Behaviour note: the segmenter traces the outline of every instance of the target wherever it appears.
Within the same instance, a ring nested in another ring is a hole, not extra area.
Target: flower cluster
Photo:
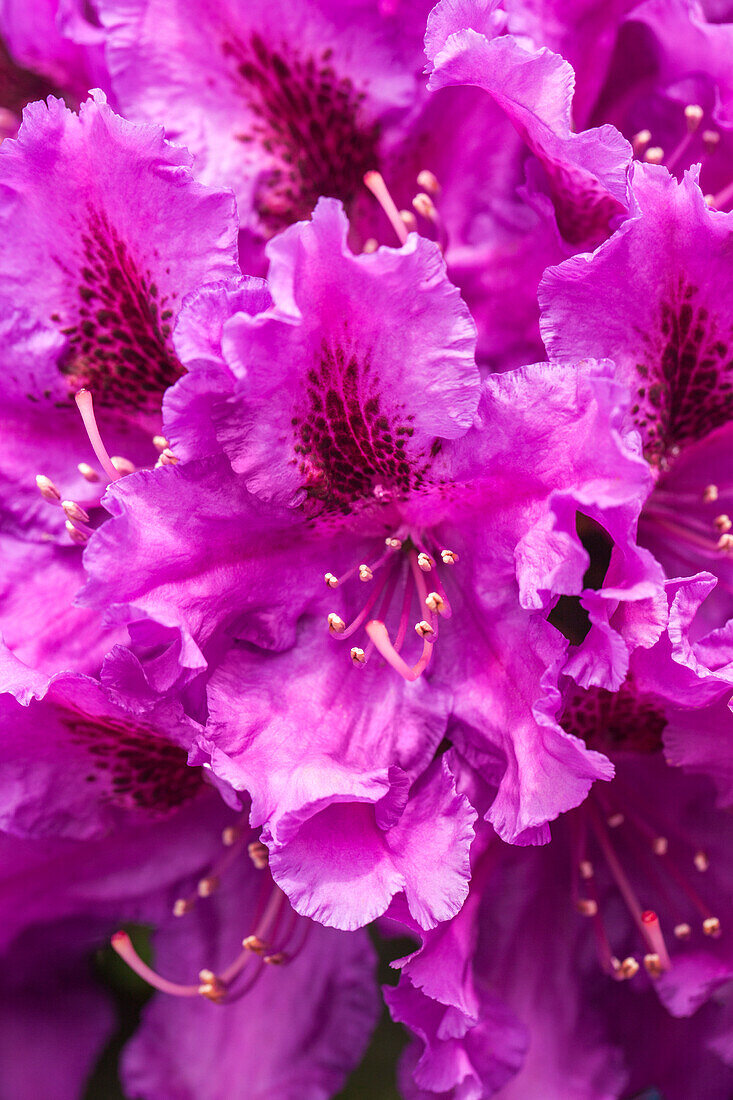
[[[668,1100],[725,1100],[733,1094],[733,77],[733,5],[725,0],[267,0],[46,0],[0,7],[0,427],[0,879],[0,1095],[8,1100],[79,1100],[117,1025],[97,959],[117,956],[154,991],[120,1057],[124,1094],[143,1100],[324,1100],[337,1094],[365,1051],[382,1003],[410,1035],[398,1069],[404,1100],[620,1100],[654,1087]],[[379,995],[372,943],[413,942]]]

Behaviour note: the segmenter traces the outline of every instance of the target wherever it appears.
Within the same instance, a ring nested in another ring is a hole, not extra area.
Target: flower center
[[[373,561],[356,565],[340,578],[329,572],[324,579],[329,588],[334,589],[356,577],[370,588],[366,601],[348,624],[334,611],[327,616],[328,628],[332,637],[342,642],[352,638],[363,627],[366,637],[366,647],[352,646],[350,650],[351,662],[357,666],[365,665],[376,650],[407,682],[419,679],[428,666],[438,637],[440,618],[450,619],[452,613],[449,599],[439,576],[438,561],[445,567],[452,567],[459,559],[455,552],[439,545],[432,535],[420,535],[404,527],[385,539],[385,549]],[[414,631],[422,641],[422,649],[415,663],[411,665],[400,655],[406,641],[415,602],[421,617],[414,624]],[[392,623],[394,642],[389,634],[388,621]]]
[[[578,912],[592,921],[599,960],[604,971],[617,980],[632,979],[640,969],[640,962],[633,953],[620,960],[612,951],[609,929],[603,915],[605,898],[619,893],[635,926],[642,948],[642,964],[651,978],[658,978],[673,966],[674,954],[661,926],[671,927],[674,941],[688,941],[693,936],[693,925],[699,920],[702,934],[716,939],[721,933],[720,922],[694,887],[677,858],[670,855],[670,839],[629,806],[618,781],[613,781],[614,801],[607,795],[591,794],[586,803],[571,815],[571,831],[573,847],[573,899]],[[697,873],[704,873],[710,864],[703,851],[690,852],[684,842],[677,842],[681,859],[691,861]],[[651,895],[659,902],[656,909],[643,907]],[[635,882],[642,885],[637,892]]]
[[[267,849],[239,825],[224,829],[222,841],[227,850],[198,882],[195,893],[175,900],[173,916],[183,918],[192,908],[217,891],[223,874],[247,850],[256,869],[264,872],[253,922],[253,931],[242,939],[242,949],[229,965],[217,972],[209,969],[200,969],[196,983],[182,984],[163,977],[141,959],[126,932],[118,931],[111,938],[112,947],[136,973],[157,990],[174,996],[185,997],[201,996],[218,1004],[229,1004],[238,1000],[252,989],[267,966],[286,965],[299,955],[307,941],[311,922],[297,916],[290,906],[285,895],[274,883],[269,873]]]
[[[366,119],[363,106],[366,93],[357,89],[349,78],[339,76],[331,64],[332,51],[325,49],[319,58],[301,56],[286,42],[272,50],[258,33],[253,33],[246,44],[232,36],[222,44],[223,53],[234,65],[237,83],[254,119],[249,131],[238,136],[243,143],[256,141],[271,158],[273,164],[256,199],[262,221],[271,234],[308,215],[321,195],[337,197],[348,205],[358,196],[364,173],[378,162],[379,125]]]

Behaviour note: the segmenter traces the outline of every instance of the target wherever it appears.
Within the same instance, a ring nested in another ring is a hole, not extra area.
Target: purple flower
[[[507,1096],[617,1097],[655,1084],[671,1097],[690,1095],[690,1077],[674,1061],[675,1042],[686,1041],[686,1061],[715,1097],[727,1094],[732,1077],[710,1053],[712,1035],[723,1054],[726,1021],[708,1000],[727,996],[733,968],[729,863],[730,817],[712,807],[708,783],[682,775],[662,761],[660,751],[671,727],[694,734],[704,716],[719,740],[731,737],[733,716],[718,705],[730,696],[730,671],[718,668],[722,638],[714,636],[692,646],[687,639],[692,613],[710,586],[697,582],[669,586],[670,626],[656,647],[634,653],[630,674],[619,692],[580,689],[567,682],[559,718],[564,728],[611,757],[617,773],[609,785],[594,789],[585,803],[555,823],[551,844],[537,849],[506,848],[485,826],[478,831],[472,854],[473,874],[470,897],[457,919],[423,934],[421,950],[401,962],[400,987],[386,994],[393,1013],[418,1035],[408,1066],[417,1060],[416,1082],[427,1094],[444,1092],[446,1064],[471,1097],[490,1096],[496,1087],[497,1056],[515,1050],[516,1080],[505,1088]],[[496,1058],[487,1068],[472,1056],[478,1045],[471,1028],[491,1029],[514,1016],[513,1042],[495,1043]],[[460,784],[479,809],[488,795],[456,761]],[[528,1027],[529,1043],[525,1061],[519,1046],[518,1022]],[[683,1029],[673,1020],[692,1016],[699,1015]]]
[[[547,272],[540,288],[543,333],[551,359],[607,355],[616,363],[616,376],[632,393],[630,420],[639,431],[656,484],[641,516],[640,536],[672,577],[710,568],[719,577],[719,587],[707,613],[708,626],[719,626],[730,615],[733,578],[730,561],[733,490],[729,475],[733,405],[733,370],[730,359],[730,323],[728,253],[733,216],[709,211],[693,175],[677,183],[662,167],[636,167],[632,182],[638,210],[593,256],[578,256]]]
[[[626,170],[632,153],[628,144],[612,126],[576,133],[572,130],[570,117],[574,76],[571,67],[563,58],[545,48],[537,50],[526,40],[506,33],[507,19],[496,0],[486,4],[440,0],[429,17],[426,36],[426,50],[432,90],[452,85],[474,85],[486,91],[507,115],[536,158],[543,178],[533,171],[530,177],[531,190],[546,192],[552,201],[559,231],[566,242],[575,247],[605,239],[613,222],[626,211]]]
[[[418,106],[423,19],[384,16],[370,0],[351,0],[347,4],[310,0],[303,5],[290,2],[206,5],[137,0],[131,3],[103,0],[99,10],[108,35],[108,59],[116,93],[127,116],[165,124],[170,137],[184,142],[194,154],[202,181],[232,187],[237,195],[242,225],[257,235],[268,235],[309,214],[320,195],[330,195],[363,208],[368,197],[362,183],[365,172],[379,168]]]
[[[92,540],[84,560],[91,577],[83,598],[127,622],[148,683],[160,691],[183,686],[207,668],[209,721],[200,752],[232,786],[253,795],[253,821],[265,826],[274,873],[301,911],[350,927],[381,912],[404,878],[388,830],[409,850],[425,793],[456,817],[454,837],[441,830],[421,842],[442,852],[468,835],[469,818],[444,768],[432,768],[402,818],[407,789],[427,767],[451,720],[464,751],[499,783],[490,818],[505,838],[527,844],[546,837],[546,822],[583,799],[593,779],[609,775],[607,763],[561,730],[542,708],[548,672],[565,653],[565,639],[544,620],[560,592],[580,593],[588,560],[575,534],[575,511],[601,508],[620,555],[648,598],[659,586],[630,541],[648,473],[644,462],[625,448],[606,415],[617,399],[601,368],[536,366],[480,384],[472,361],[472,324],[431,243],[413,235],[403,248],[354,257],[345,244],[347,223],[337,203],[323,200],[310,223],[297,224],[270,243],[272,308],[254,316],[238,308],[238,289],[201,294],[181,321],[193,357],[188,377],[170,393],[168,432],[181,453],[196,457],[196,412],[202,414],[201,450],[224,449],[232,462],[220,454],[126,478],[104,500],[114,517]],[[441,868],[454,884],[439,905],[427,882],[421,908],[428,926],[465,897],[465,858],[458,847]],[[327,881],[338,859],[350,860],[359,849],[365,893]],[[109,567],[123,557],[124,577]]]
[[[86,677],[60,675],[49,681],[3,653],[2,784],[2,950],[4,993],[15,1009],[3,1030],[2,1090],[19,1097],[38,1095],[38,1064],[53,1058],[59,1096],[79,1095],[84,1077],[114,1025],[104,998],[88,974],[87,955],[125,921],[154,923],[155,969],[141,961],[127,934],[118,930],[111,940],[119,954],[158,991],[123,1056],[122,1078],[129,1093],[145,1098],[173,1092],[176,1096],[323,1098],[333,1095],[361,1053],[374,1020],[373,956],[364,933],[338,934],[296,916],[266,870],[267,852],[238,815],[227,808],[168,735],[187,725],[168,703],[134,714],[115,703],[106,690]],[[57,1061],[55,1047],[69,1043],[72,1048]]]
[[[158,454],[152,437],[159,434],[162,392],[183,373],[172,344],[171,333],[183,298],[203,283],[236,274],[236,223],[231,195],[206,189],[192,180],[187,153],[165,143],[157,128],[135,126],[114,115],[99,92],[75,115],[57,100],[28,107],[18,140],[5,143],[0,154],[0,307],[4,393],[1,421],[0,482],[3,487],[3,553],[6,564],[0,595],[0,619],[7,643],[30,664],[52,670],[70,666],[95,671],[110,640],[101,638],[98,616],[71,606],[80,581],[80,544],[102,517],[98,502],[109,478],[136,465],[153,465]],[[101,474],[87,461],[93,457],[73,396],[82,385],[93,389],[102,436],[112,455],[124,456]]]

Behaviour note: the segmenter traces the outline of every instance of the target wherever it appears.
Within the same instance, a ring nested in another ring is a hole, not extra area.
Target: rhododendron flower
[[[121,708],[97,682],[76,674],[42,677],[5,652],[0,655],[3,773],[0,783],[1,825],[3,998],[12,1009],[3,1018],[1,1084],[3,1094],[28,1098],[42,1091],[38,1067],[54,1063],[56,1096],[77,1096],[93,1059],[114,1027],[104,996],[88,974],[88,954],[112,935],[113,947],[157,992],[123,1055],[122,1078],[130,1094],[151,1099],[165,1092],[213,1097],[330,1097],[360,1056],[374,1021],[373,954],[364,933],[339,934],[296,916],[267,871],[267,853],[239,815],[226,808],[199,768],[191,768],[169,734],[186,727],[171,704],[160,704],[139,715]],[[141,959],[120,922],[155,923],[154,967]],[[73,1053],[58,1057],[68,1043]]]
[[[274,874],[302,911],[348,927],[378,914],[402,881],[390,870],[391,887],[375,889],[372,876],[396,864],[389,829],[407,846],[411,819],[401,816],[408,787],[424,772],[451,720],[472,759],[499,780],[490,818],[504,838],[525,844],[546,838],[546,822],[582,799],[594,779],[610,775],[606,762],[537,711],[546,692],[545,675],[566,649],[565,639],[544,620],[559,592],[580,592],[587,559],[575,533],[575,510],[606,503],[606,525],[645,598],[655,593],[657,580],[631,542],[646,465],[623,445],[606,416],[612,406],[603,367],[531,368],[480,384],[472,356],[473,330],[467,311],[447,280],[435,245],[413,235],[403,248],[354,257],[346,245],[347,222],[337,202],[322,200],[311,221],[290,228],[268,246],[273,307],[255,316],[236,310],[237,292],[212,291],[191,302],[197,321],[181,319],[186,342],[200,334],[188,377],[170,395],[170,434],[192,461],[125,478],[104,500],[115,518],[92,538],[85,560],[91,578],[83,598],[100,606],[114,604],[114,621],[127,621],[150,683],[160,690],[183,686],[205,670],[210,718],[200,747],[218,774],[253,796],[253,822],[265,825]],[[456,884],[423,909],[428,926],[465,896],[464,858],[458,850],[442,867]],[[360,849],[365,893],[328,886],[339,844],[348,868]],[[448,774],[438,769],[429,782],[444,786],[437,805],[457,807]],[[461,810],[455,831],[465,845],[467,819]],[[109,568],[122,554],[127,565],[124,577]],[[438,830],[432,839],[441,853],[448,834]]]
[[[161,394],[183,371],[172,346],[171,333],[183,297],[203,283],[236,274],[236,222],[231,195],[202,187],[192,177],[186,152],[164,143],[160,129],[132,125],[114,114],[99,93],[83,105],[78,116],[57,100],[28,107],[19,138],[0,149],[0,313],[2,320],[3,401],[0,416],[4,570],[0,598],[0,620],[7,644],[29,663],[54,670],[72,665],[94,671],[111,641],[102,638],[98,616],[73,607],[73,597],[81,582],[79,546],[102,517],[98,504],[108,481],[139,464],[153,465],[166,441],[152,442],[160,432]],[[92,390],[105,445],[118,460],[99,470],[74,400],[74,393],[85,386]]]
[[[710,1000],[728,997],[733,965],[730,924],[729,816],[713,808],[709,783],[681,775],[660,758],[670,729],[690,741],[702,720],[713,726],[717,740],[731,739],[733,718],[726,704],[733,684],[727,635],[715,634],[693,645],[688,637],[693,614],[712,586],[710,577],[669,586],[669,629],[654,648],[636,650],[627,679],[619,692],[580,689],[566,681],[560,716],[562,726],[611,758],[616,768],[612,783],[595,787],[586,802],[554,824],[551,844],[535,850],[507,848],[484,825],[473,842],[471,894],[460,914],[446,926],[424,933],[419,951],[401,962],[400,985],[385,992],[393,1014],[415,1031],[417,1039],[405,1062],[404,1095],[443,1094],[449,1086],[476,1097],[493,1093],[500,1079],[518,1075],[504,1090],[509,1097],[617,1097],[656,1084],[671,1098],[690,1095],[699,1076],[709,1083],[709,1096],[725,1095],[733,1076],[711,1052],[729,1026],[719,1007],[700,1008]],[[459,785],[479,808],[489,794],[458,761]],[[389,914],[415,930],[400,903]],[[685,1067],[674,1061],[675,1043],[685,1043]]]
[[[672,577],[709,569],[720,577],[720,585],[705,611],[709,626],[721,626],[732,610],[731,521],[733,498],[730,469],[733,423],[733,371],[730,358],[730,279],[728,257],[733,215],[709,211],[693,174],[677,183],[662,166],[638,166],[633,173],[633,189],[639,211],[591,257],[576,257],[547,272],[541,285],[542,328],[551,358],[606,354],[615,361],[617,378],[624,381],[633,395],[629,419],[640,432],[656,485],[641,516],[640,535]]]

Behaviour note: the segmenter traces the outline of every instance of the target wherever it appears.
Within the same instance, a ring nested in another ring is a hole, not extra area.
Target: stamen
[[[366,564],[360,564],[358,572],[359,572],[359,579],[363,582],[368,582],[372,580],[374,575],[372,569]]]
[[[199,994],[216,1003],[223,1003],[226,996],[226,988],[217,976],[211,971],[207,969],[202,969],[199,973],[200,986],[198,990]]]
[[[230,847],[236,843],[236,841],[240,839],[241,835],[240,829],[235,826],[228,826],[223,829],[221,836],[222,844],[226,847]]]
[[[407,233],[416,231],[417,227],[417,221],[413,212],[408,210],[399,210],[399,215],[408,231]]]
[[[430,572],[435,564],[434,560],[425,552],[422,552],[418,554],[417,560],[419,568],[424,572]]]
[[[640,965],[633,955],[625,958],[622,962],[618,964],[619,976],[624,980],[629,980],[637,974],[640,968]]]
[[[212,896],[219,887],[220,883],[218,876],[208,876],[199,880],[197,887],[197,893],[199,897],[204,898]]]
[[[424,601],[426,606],[432,611],[446,618],[450,617],[450,609],[441,595],[434,591],[428,594]]]
[[[696,104],[690,104],[685,107],[684,111],[688,132],[693,133],[697,130],[704,116],[704,112],[702,107]]]
[[[717,544],[717,549],[726,553],[733,551],[733,535],[725,533],[721,535]]]
[[[415,630],[421,638],[426,638],[435,634],[435,631],[431,625],[426,620],[422,620],[415,624]]]
[[[173,909],[173,915],[180,918],[190,912],[194,907],[194,902],[185,898],[179,898],[174,902]]]
[[[333,589],[337,588],[339,584],[339,580],[333,573],[327,572],[324,577],[325,582],[327,586]]]
[[[674,926],[674,934],[677,939],[682,940],[688,940],[691,935],[691,926],[686,922],[682,922]]]
[[[80,529],[71,521],[67,519],[65,522],[65,528],[70,538],[78,545],[85,545],[88,541],[89,535]]]
[[[617,812],[610,815],[607,819],[607,823],[609,827],[615,829],[624,824],[625,818],[623,814],[619,812]]]
[[[162,452],[167,449],[170,445],[167,439],[161,435],[154,436],[152,441],[154,446],[157,451]]]
[[[377,251],[378,247],[379,247],[378,242],[375,238],[368,238],[364,244],[363,249],[363,253],[368,254],[372,254]]]
[[[643,129],[636,134],[631,138],[632,149],[635,157],[639,158],[649,144],[652,138],[651,130]]]
[[[351,660],[358,665],[363,665],[366,661],[365,651],[359,647],[351,647],[350,654]]]
[[[644,956],[643,961],[645,967],[650,977],[655,980],[660,978],[665,968],[662,965],[659,955],[655,953],[651,953]]]
[[[329,630],[332,635],[341,635],[346,629],[346,625],[343,619],[336,613],[329,613],[327,620]]]
[[[97,425],[93,407],[92,393],[83,387],[75,396],[76,403],[82,418],[83,423],[95,454],[105,472],[112,481],[118,480],[122,476],[122,472],[117,469],[105,448]]]
[[[661,857],[667,855],[668,849],[668,841],[666,837],[662,836],[657,836],[652,839],[652,850],[654,854]]]
[[[365,185],[375,197],[384,211],[398,238],[401,245],[405,244],[408,238],[408,230],[389,191],[381,174],[377,171],[372,170],[365,174],[363,180]]]
[[[713,524],[718,531],[722,533],[726,533],[730,531],[733,526],[731,522],[730,517],[726,514],[722,514],[714,518]]]
[[[124,476],[129,474],[135,472],[135,465],[128,459],[122,456],[112,456],[111,461],[112,464],[120,476]],[[161,464],[159,459],[157,464]]]
[[[263,870],[267,868],[269,864],[269,851],[265,845],[259,841],[253,841],[248,846],[248,854],[255,868],[259,870]]]
[[[709,859],[706,853],[699,849],[695,854],[693,858],[694,865],[698,871],[698,872],[703,873],[707,871],[709,867]]]
[[[440,553],[443,564],[451,566],[455,564],[459,561],[459,556],[453,551],[446,549],[442,549]]]
[[[56,503],[61,500],[61,493],[50,479],[44,475],[38,474],[35,478],[36,484],[43,498],[51,502]]]
[[[598,904],[594,899],[584,898],[579,898],[576,904],[578,911],[584,916],[595,917],[598,913]]]
[[[720,141],[720,134],[716,131],[707,129],[703,132],[701,136],[704,144],[706,153],[710,154],[714,152]]]
[[[658,146],[654,146],[646,149],[642,159],[648,163],[655,164],[659,164],[663,163],[665,156],[664,149]]]
[[[82,462],[78,464],[77,469],[88,482],[94,483],[100,480],[98,473],[87,463]]]
[[[441,189],[439,182],[432,171],[425,169],[418,174],[416,181],[419,187],[424,191],[433,196],[439,196]]]
[[[708,484],[703,491],[703,501],[706,503],[712,503],[718,501],[719,491],[717,485],[713,484]]]
[[[704,934],[717,939],[721,933],[721,926],[720,921],[716,916],[712,916],[705,919],[702,926]]]
[[[61,501],[61,506],[68,519],[75,521],[79,521],[83,523],[88,523],[90,518],[88,514],[80,505],[73,501],[69,500]]]

